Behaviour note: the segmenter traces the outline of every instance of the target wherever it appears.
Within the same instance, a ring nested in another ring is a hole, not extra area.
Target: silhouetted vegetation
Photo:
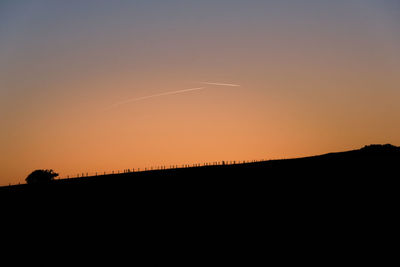
[[[36,170],[33,172],[25,179],[28,184],[43,183],[48,182],[54,180],[54,178],[58,176],[59,174],[54,172],[51,168],[50,170]]]
[[[391,152],[399,152],[399,147],[394,146],[390,144],[380,145],[382,144],[370,144],[372,145],[368,145],[362,148],[361,151],[374,152],[382,152],[386,153]]]

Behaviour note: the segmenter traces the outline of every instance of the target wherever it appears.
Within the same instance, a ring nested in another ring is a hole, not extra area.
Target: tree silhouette
[[[52,180],[60,174],[56,173],[51,169],[49,170],[36,170],[34,171],[25,179],[28,184],[30,184],[48,182]]]

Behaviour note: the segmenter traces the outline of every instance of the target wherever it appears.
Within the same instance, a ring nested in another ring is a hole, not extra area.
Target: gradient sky
[[[52,168],[62,176],[165,165],[234,160],[245,160],[295,157],[356,148],[372,143],[390,143],[400,146],[400,2],[396,0],[257,0],[204,0],[200,1],[166,0],[120,1],[48,0],[22,1],[0,0],[0,185],[23,182],[26,176],[35,169]],[[235,84],[241,86],[224,86],[211,83]]]

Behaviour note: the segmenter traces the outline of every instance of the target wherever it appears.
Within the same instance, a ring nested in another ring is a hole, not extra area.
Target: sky
[[[298,157],[359,148],[370,143],[390,143],[400,146],[400,2],[396,0],[248,0],[244,1],[232,0],[142,0],[121,1],[87,0],[0,0],[0,185],[23,183],[27,175],[37,169],[53,169],[63,177],[140,168],[235,160],[253,160]]]

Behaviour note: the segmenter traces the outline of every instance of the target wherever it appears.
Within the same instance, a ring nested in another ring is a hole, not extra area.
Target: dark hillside
[[[141,246],[160,245],[165,249],[177,240],[183,244],[212,247],[217,251],[221,250],[218,240],[228,246],[250,246],[251,250],[261,249],[260,242],[267,243],[273,254],[277,251],[286,257],[288,247],[293,247],[296,252],[307,248],[307,244],[313,243],[312,254],[324,254],[328,245],[332,249],[339,247],[354,252],[354,241],[367,246],[381,236],[391,236],[397,215],[399,166],[400,160],[400,147],[387,146],[370,146],[357,150],[304,158],[253,163],[152,171],[52,181],[47,183],[13,186],[0,188],[0,198],[3,208],[10,208],[25,218],[20,222],[39,225],[39,229],[48,228],[48,225],[55,225],[53,232],[57,237],[66,229],[73,229],[74,235],[85,236],[89,232],[93,240],[108,238],[119,240],[123,238]],[[58,227],[60,222],[64,228]]]
[[[338,187],[357,185],[361,186],[366,183],[380,181],[398,177],[400,168],[400,148],[390,145],[371,145],[358,150],[328,154],[317,156],[302,158],[230,165],[208,166],[137,172],[91,177],[58,180],[41,184],[25,184],[0,188],[0,194],[34,195],[41,196],[48,194],[56,196],[77,197],[81,194],[85,196],[91,195],[116,198],[123,196],[128,198],[142,196],[170,197],[176,195],[186,195],[190,197],[196,195],[204,197],[208,194],[225,195],[250,195],[258,193],[263,194],[279,188],[285,188],[285,190],[306,190],[322,186],[329,190]]]

